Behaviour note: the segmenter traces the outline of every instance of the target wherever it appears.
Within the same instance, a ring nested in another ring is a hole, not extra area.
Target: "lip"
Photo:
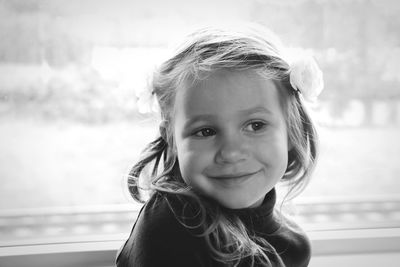
[[[225,186],[236,186],[241,184],[245,182],[251,178],[256,174],[260,172],[261,171],[256,171],[254,172],[239,173],[229,174],[217,175],[213,176],[209,176],[209,178]]]

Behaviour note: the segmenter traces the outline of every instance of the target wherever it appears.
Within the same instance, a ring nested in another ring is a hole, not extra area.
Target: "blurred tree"
[[[308,48],[313,50],[324,72],[327,90],[323,91],[322,98],[336,103],[332,112],[340,117],[348,101],[355,98],[364,101],[367,113],[366,124],[371,120],[372,102],[378,99],[400,99],[400,15],[400,6],[396,0],[299,0],[295,1],[289,0],[276,1],[272,0],[234,1],[221,0],[216,4],[219,9],[225,7],[225,13],[230,13],[232,18],[239,18],[258,22],[271,28],[281,36],[284,42],[292,46]],[[150,0],[140,5],[127,0],[118,0],[114,3],[106,0],[73,0],[69,1],[55,0],[9,0],[0,2],[0,62],[28,64],[40,64],[44,62],[52,68],[63,68],[71,64],[89,66],[93,46],[133,47],[138,46],[166,46],[168,37],[172,40],[181,33],[186,26],[181,24],[193,24],[201,18],[211,22],[221,18],[217,11],[210,12],[207,4],[215,3],[210,0],[190,4],[182,0],[174,0],[167,3]]]

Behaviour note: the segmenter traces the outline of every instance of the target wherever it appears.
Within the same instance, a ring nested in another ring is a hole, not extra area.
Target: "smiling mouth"
[[[247,173],[230,174],[226,175],[210,176],[208,177],[217,182],[227,186],[234,186],[243,183],[252,177],[260,171],[255,171],[257,172]]]

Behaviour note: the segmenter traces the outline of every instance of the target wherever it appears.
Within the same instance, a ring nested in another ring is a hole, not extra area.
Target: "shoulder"
[[[285,249],[285,254],[288,256],[285,262],[290,262],[287,266],[308,266],[311,256],[311,243],[304,230],[291,218],[282,214],[280,214],[282,222],[281,230],[279,231],[284,243]]]
[[[179,208],[173,196],[160,193],[155,193],[149,201],[145,205],[137,220],[132,233],[137,241],[144,241],[143,244],[149,243],[153,246],[157,245],[162,246],[165,244],[171,245],[171,240],[193,239],[189,232],[177,219],[174,212],[178,212]],[[177,242],[174,242],[176,246],[181,245]]]
[[[207,258],[207,251],[203,239],[190,233],[188,229],[179,222],[172,210],[179,210],[179,202],[172,196],[160,193],[155,193],[143,207],[137,219],[130,236],[120,254],[118,258],[118,266],[203,266],[202,264]],[[121,264],[125,262],[128,264]]]

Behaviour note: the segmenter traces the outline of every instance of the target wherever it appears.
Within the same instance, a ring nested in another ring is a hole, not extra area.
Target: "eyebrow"
[[[198,115],[195,115],[185,122],[185,128],[191,125],[196,122],[201,121],[210,121],[215,120],[217,116],[216,115],[208,114],[202,114]],[[272,115],[273,113],[268,109],[264,107],[260,106],[259,107],[255,107],[253,108],[240,110],[238,113],[243,116],[250,115],[257,113],[264,113],[268,115]]]
[[[185,122],[184,127],[187,128],[193,124],[199,121],[208,121],[215,120],[215,115],[206,114],[202,114],[200,115],[196,115],[192,117],[188,120]]]
[[[245,109],[238,112],[241,114],[246,115],[250,115],[256,113],[265,113],[272,116],[273,112],[266,108],[262,106],[258,106],[258,107],[251,108],[249,109]]]

